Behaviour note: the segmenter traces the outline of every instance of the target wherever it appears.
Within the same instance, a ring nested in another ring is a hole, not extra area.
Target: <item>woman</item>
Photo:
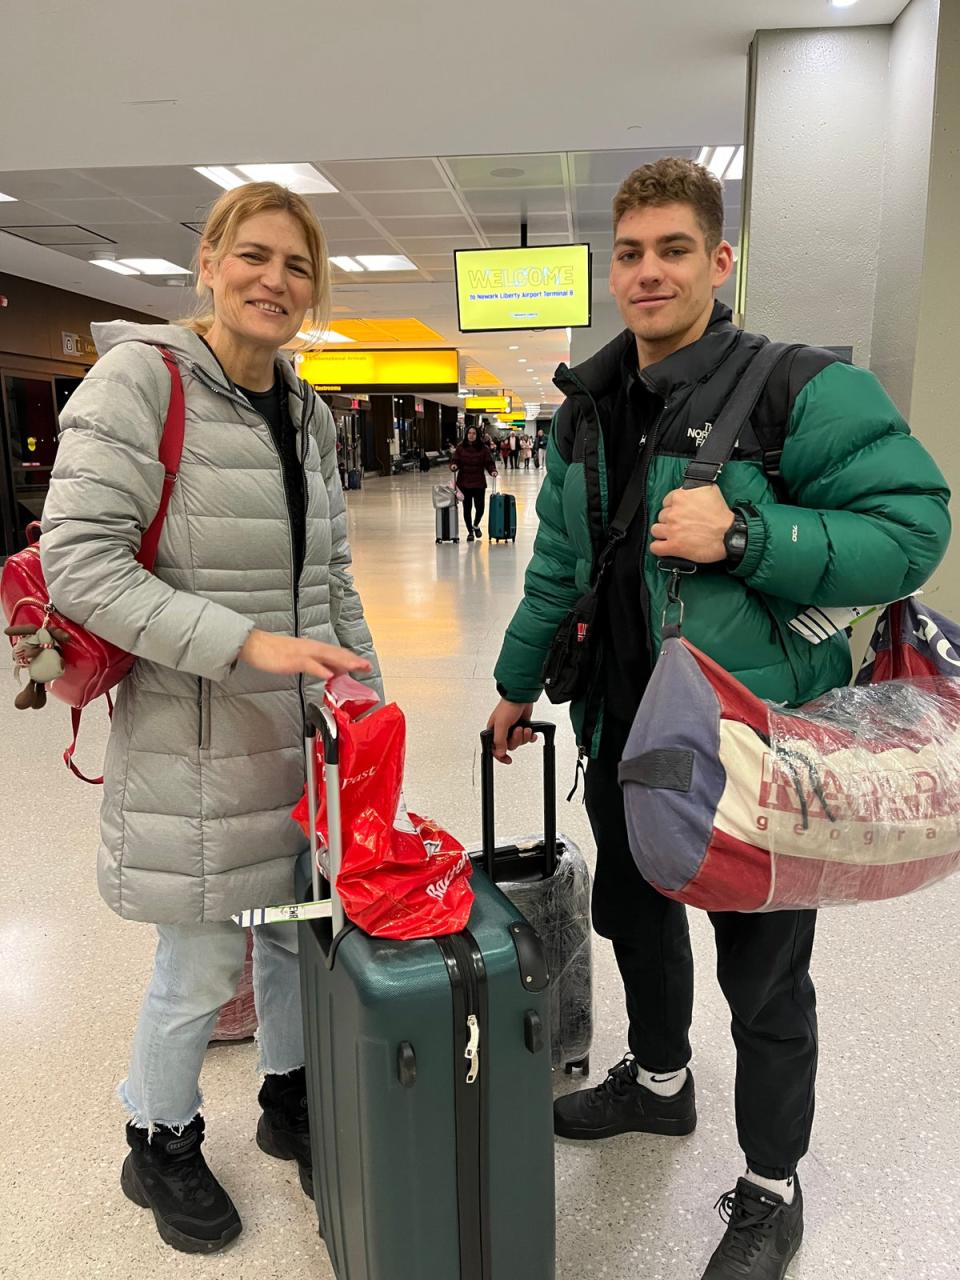
[[[520,440],[520,451],[524,470],[529,471],[531,458],[533,450],[531,440],[527,435],[523,435]]]
[[[463,440],[455,451],[451,463],[451,469],[457,473],[457,485],[463,494],[463,510],[468,532],[466,541],[471,542],[482,536],[480,525],[485,509],[486,474],[496,477],[496,467],[490,451],[481,441],[476,427],[472,426],[467,429]]]
[[[128,1198],[152,1210],[162,1239],[183,1252],[212,1252],[242,1230],[237,1210],[204,1161],[199,1072],[218,1009],[233,993],[244,959],[246,936],[229,918],[243,908],[294,901],[294,866],[306,843],[288,814],[304,788],[303,709],[333,673],[353,672],[382,692],[372,642],[352,580],[332,414],[279,352],[305,324],[322,328],[331,298],[324,233],[303,198],[273,184],[257,182],[226,192],[209,214],[198,255],[198,289],[208,304],[198,317],[179,326],[143,326],[121,322],[93,326],[101,358],[69,401],[44,514],[41,553],[47,584],[59,610],[140,659],[119,690],[106,759],[99,862],[100,893],[123,918],[156,923],[159,938],[154,972],[137,1026],[129,1072],[118,1093],[130,1116],[121,1185]],[[312,1191],[295,927],[276,925],[254,929],[254,975],[262,1082],[257,1142],[267,1154],[298,1161],[303,1189]],[[152,576],[133,559],[158,506],[163,475],[156,451],[170,393],[170,377],[156,349],[161,344],[175,355],[187,401],[183,457]]]

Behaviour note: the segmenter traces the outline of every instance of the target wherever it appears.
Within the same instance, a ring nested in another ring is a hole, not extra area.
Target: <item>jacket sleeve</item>
[[[359,680],[376,690],[382,702],[384,698],[382,679],[378,660],[359,594],[355,588],[351,571],[352,557],[347,536],[347,513],[336,455],[336,429],[329,407],[317,398],[315,411],[319,420],[317,441],[321,454],[322,473],[328,497],[331,525],[330,600],[331,623],[341,646],[371,662],[371,671],[356,675]]]
[[[942,473],[909,428],[873,374],[838,362],[828,366],[806,384],[795,400],[779,466],[790,502],[765,504],[748,523],[748,549],[735,574],[764,594],[824,607],[886,603],[912,593],[928,579],[944,556],[950,537],[949,490]]]
[[[148,344],[124,343],[101,358],[70,398],[61,417],[61,436],[42,517],[41,560],[50,600],[63,615],[125,651],[173,669],[217,681],[228,675],[254,625],[253,621],[217,603],[163,582],[135,561],[143,534],[154,518],[160,501],[165,472],[157,453],[170,395],[170,376],[160,356]]]
[[[577,557],[568,537],[563,516],[562,496],[567,465],[561,455],[553,436],[548,445],[545,476],[537,500],[538,527],[533,556],[526,571],[523,598],[507,629],[495,672],[498,689],[502,696],[516,703],[536,702],[542,691],[541,674],[544,662],[559,625],[581,594],[575,580]]]

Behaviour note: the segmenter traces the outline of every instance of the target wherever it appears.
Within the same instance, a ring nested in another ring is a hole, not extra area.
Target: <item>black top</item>
[[[630,725],[650,676],[652,666],[645,615],[646,595],[641,566],[651,539],[649,528],[658,513],[644,513],[642,509],[635,516],[616,555],[604,589],[601,610],[603,646],[605,710],[608,718]],[[613,414],[603,420],[603,440],[605,449],[609,515],[615,513],[630,480],[644,437],[649,437],[664,402],[644,387],[636,376],[635,346],[630,370],[630,352],[624,364],[623,381],[615,400]]]
[[[265,392],[257,392],[241,387],[236,388],[266,421],[279,455],[292,535],[295,577],[298,582],[303,567],[305,552],[306,497],[303,470],[298,452],[297,434],[288,412],[286,387],[278,370],[272,388]]]

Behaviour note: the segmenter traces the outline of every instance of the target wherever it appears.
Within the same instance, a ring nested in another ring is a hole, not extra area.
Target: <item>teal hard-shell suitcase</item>
[[[491,496],[489,504],[488,534],[490,541],[516,541],[517,524],[516,501],[514,494],[495,492]]]
[[[473,872],[475,902],[466,931],[438,939],[399,941],[372,938],[345,921],[335,899],[332,920],[308,920],[299,925],[307,1084],[318,1220],[338,1280],[553,1280],[555,1273],[553,1136],[548,976],[543,945],[534,930],[480,869]],[[323,735],[331,830],[338,826],[338,791],[336,726],[331,715],[310,710]],[[332,876],[339,863],[339,842],[332,837],[329,853]],[[310,807],[317,811],[315,782]]]

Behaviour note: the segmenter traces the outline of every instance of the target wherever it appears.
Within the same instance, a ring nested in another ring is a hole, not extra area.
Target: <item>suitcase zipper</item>
[[[487,1128],[485,1043],[487,1028],[486,975],[482,953],[471,933],[465,931],[435,939],[446,964],[452,990],[454,1042],[454,1094],[456,1110],[456,1165],[461,1267],[459,1280],[490,1280],[489,1195],[489,1139]]]

